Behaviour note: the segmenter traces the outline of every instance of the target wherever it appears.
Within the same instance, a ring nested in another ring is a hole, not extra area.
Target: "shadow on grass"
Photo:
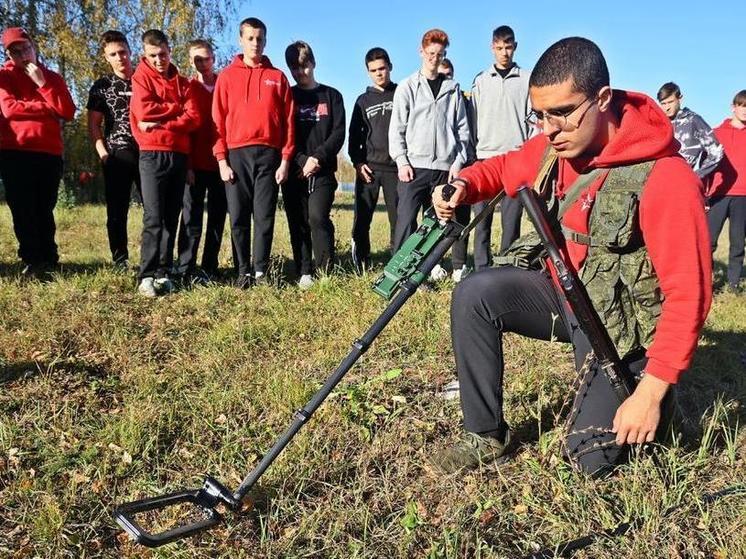
[[[37,363],[30,361],[14,363],[7,364],[3,363],[0,367],[0,386],[11,384],[15,382],[30,379],[38,375],[41,371]]]

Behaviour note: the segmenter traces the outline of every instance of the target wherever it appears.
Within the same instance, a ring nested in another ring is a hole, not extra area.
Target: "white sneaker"
[[[450,382],[442,387],[442,391],[437,394],[442,399],[447,401],[452,400],[459,398],[460,390],[459,380],[455,380]]]
[[[466,265],[463,265],[460,269],[455,269],[452,273],[452,280],[454,283],[458,283],[465,277],[467,273],[467,269]]]
[[[430,271],[430,279],[433,281],[440,281],[445,279],[448,275],[445,269],[438,264]]]
[[[157,294],[167,294],[172,293],[175,289],[173,282],[168,278],[164,277],[155,279],[153,283],[154,284],[154,288]]]
[[[139,285],[137,290],[139,294],[145,297],[154,298],[158,295],[157,294],[154,284],[154,279],[151,277],[147,277],[142,279]]]
[[[313,278],[310,274],[305,274],[301,276],[298,285],[300,288],[305,290],[311,288],[315,282]]]

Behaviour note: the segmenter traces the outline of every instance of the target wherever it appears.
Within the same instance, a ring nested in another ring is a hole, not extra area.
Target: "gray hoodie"
[[[494,65],[476,76],[472,88],[473,133],[477,159],[485,159],[517,149],[531,136],[532,131],[525,120],[530,108],[529,89],[528,85],[530,72],[521,69],[516,63],[504,79],[496,70]]]
[[[397,87],[393,101],[393,110],[389,127],[389,153],[399,169],[407,164],[415,168],[448,171],[453,164],[456,172],[467,162],[467,150],[470,139],[465,102],[459,85],[453,79],[444,79],[437,97],[433,97],[432,91],[425,77],[418,71],[405,79]]]

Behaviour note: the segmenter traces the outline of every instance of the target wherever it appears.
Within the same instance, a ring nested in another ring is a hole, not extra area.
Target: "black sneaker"
[[[248,289],[252,287],[254,283],[254,279],[252,274],[243,274],[239,275],[234,285],[239,289]]]

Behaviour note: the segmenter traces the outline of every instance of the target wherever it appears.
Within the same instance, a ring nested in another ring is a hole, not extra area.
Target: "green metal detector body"
[[[446,227],[438,221],[433,212],[428,211],[418,229],[404,242],[402,246],[393,256],[386,265],[382,274],[373,284],[372,289],[386,300],[391,300],[401,287],[404,282],[411,279],[420,284],[425,280],[425,276],[418,269],[421,264],[446,234]]]

